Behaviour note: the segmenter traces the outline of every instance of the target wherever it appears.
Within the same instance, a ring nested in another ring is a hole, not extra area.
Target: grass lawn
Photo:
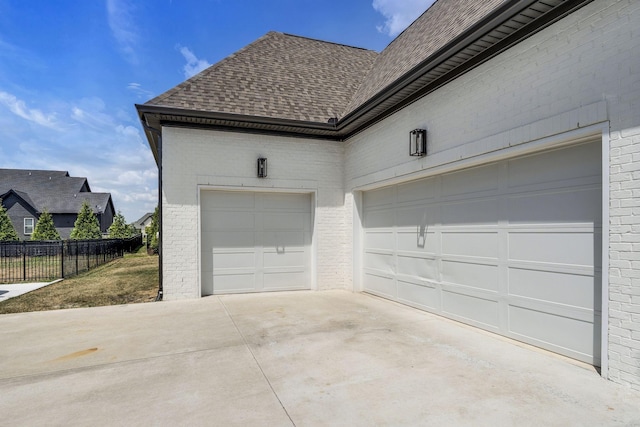
[[[158,265],[158,256],[148,256],[144,247],[135,254],[125,254],[124,258],[120,258],[98,267],[90,271],[49,286],[12,298],[0,304],[0,314],[61,309],[138,303],[154,301],[157,293],[159,280]]]

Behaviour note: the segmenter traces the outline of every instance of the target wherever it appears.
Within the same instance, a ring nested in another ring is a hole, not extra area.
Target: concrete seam
[[[280,404],[283,410],[291,422],[291,424],[295,427],[296,425],[284,405],[277,393],[273,387],[270,381],[256,357],[244,335],[238,327],[234,319],[229,312],[226,306],[220,297],[216,297],[224,309],[226,314],[232,322],[236,330],[241,337],[246,347],[250,353],[256,364],[273,393],[276,398]]]

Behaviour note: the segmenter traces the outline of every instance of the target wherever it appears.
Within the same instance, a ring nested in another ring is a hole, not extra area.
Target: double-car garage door
[[[420,180],[369,191],[363,194],[363,223],[364,231],[363,284],[365,291],[426,310],[590,363],[599,365],[601,272],[601,155],[599,143],[590,143],[507,160]]]
[[[267,193],[244,191],[201,191],[201,276],[202,295],[214,294],[309,289],[311,281],[311,253],[312,215],[310,194],[276,193]]]

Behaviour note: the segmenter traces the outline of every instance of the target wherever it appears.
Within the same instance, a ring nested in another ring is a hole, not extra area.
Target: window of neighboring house
[[[26,235],[30,235],[33,233],[34,229],[34,218],[24,218],[24,234]]]

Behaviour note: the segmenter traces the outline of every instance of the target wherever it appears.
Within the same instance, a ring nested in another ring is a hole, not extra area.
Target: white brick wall
[[[315,267],[318,289],[344,288],[350,276],[349,263],[350,254],[347,242],[350,234],[346,228],[343,183],[343,147],[340,143],[269,136],[165,127],[163,133],[163,271],[164,296],[166,300],[200,297],[198,274],[198,185],[224,186],[230,188],[253,188],[259,190],[284,189],[298,191],[316,192],[315,229],[316,252]],[[268,177],[264,179],[256,178],[256,161],[258,157],[268,157]]]
[[[609,341],[609,378],[640,390],[640,69],[640,1],[596,0],[573,14],[351,139],[345,146],[345,190],[349,192],[422,176],[443,167],[455,167],[456,162],[468,161],[491,152],[498,156],[502,152],[524,150],[545,138],[563,140],[560,135],[578,135],[584,128],[600,132],[610,126],[610,200]],[[408,156],[409,130],[425,127],[428,131],[428,156],[419,159]]]
[[[632,128],[620,131],[612,131],[610,135],[610,258],[609,281],[610,296],[609,307],[609,378],[615,381],[631,384],[633,388],[640,390],[640,128]]]

